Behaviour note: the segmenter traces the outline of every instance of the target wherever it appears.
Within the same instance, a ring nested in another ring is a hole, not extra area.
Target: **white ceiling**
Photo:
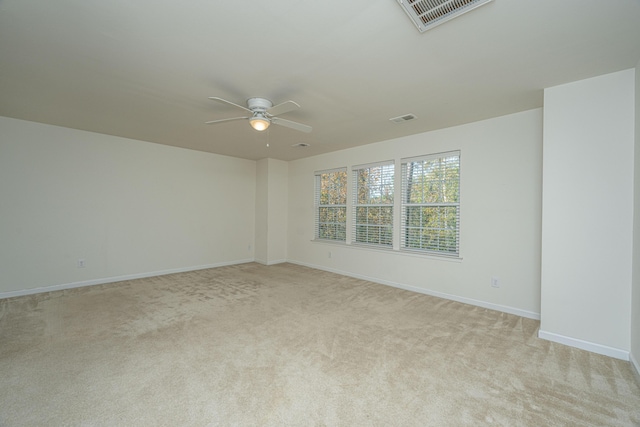
[[[0,0],[0,115],[249,159],[271,158],[290,160],[543,106],[543,88],[634,67],[640,59],[640,0],[496,0],[424,33],[420,34],[395,0],[253,1],[206,0]],[[310,135],[276,125],[259,134],[245,120],[205,126],[205,121],[242,115],[242,111],[206,99],[216,95],[244,105],[246,98],[259,96],[271,99],[275,104],[291,99],[303,107],[282,117],[314,126]],[[388,118],[413,112],[419,119],[394,125]],[[306,148],[291,147],[300,141],[311,145]]]

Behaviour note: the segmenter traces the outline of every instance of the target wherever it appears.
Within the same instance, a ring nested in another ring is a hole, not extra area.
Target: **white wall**
[[[256,162],[256,205],[255,228],[255,260],[266,265],[268,261],[268,221],[269,209],[268,198],[269,168],[269,159],[265,158]]]
[[[81,131],[0,117],[0,297],[28,292],[37,288],[101,282],[109,279],[241,262],[255,258],[247,246],[254,245],[256,162]],[[86,268],[77,268],[77,261],[85,258]]]
[[[288,180],[288,163],[280,160],[266,158],[258,161],[256,167],[256,261],[268,265],[285,262],[287,255],[287,208],[288,190],[287,186]]]
[[[289,167],[289,238],[288,257],[290,261],[418,291],[451,298],[535,318],[539,316],[542,152],[542,110],[537,109],[456,127],[411,136],[290,162]],[[314,242],[314,171],[434,153],[461,149],[461,262],[441,258],[410,255],[392,251],[361,249],[356,246]],[[501,288],[491,288],[491,276],[499,276]]]
[[[637,63],[635,77],[635,135],[634,158],[634,231],[633,254],[632,300],[631,324],[631,347],[630,358],[640,376],[640,62]]]
[[[632,259],[634,158],[634,69],[545,89],[542,245],[541,330],[539,336],[624,359],[630,347],[630,310]]]
[[[284,262],[287,260],[288,200],[288,162],[274,159],[269,159],[269,175],[268,190],[269,194],[268,203],[269,208],[268,221],[268,264]]]

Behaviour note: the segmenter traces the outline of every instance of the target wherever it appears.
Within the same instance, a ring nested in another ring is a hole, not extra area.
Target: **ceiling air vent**
[[[421,33],[467,12],[493,0],[397,0],[414,23],[418,28]]]
[[[417,118],[416,117],[414,114],[407,114],[405,115],[404,115],[396,117],[389,119],[391,121],[395,123],[403,123]]]

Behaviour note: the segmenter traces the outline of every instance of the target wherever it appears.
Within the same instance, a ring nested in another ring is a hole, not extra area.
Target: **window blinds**
[[[459,255],[460,195],[460,151],[450,152],[402,160],[401,248],[435,253],[443,255]]]
[[[373,164],[353,167],[353,187],[354,191],[353,200],[354,206],[352,227],[353,235],[353,242],[360,244],[378,245],[386,247],[391,247],[393,243],[393,216],[394,194],[394,162],[389,162]]]
[[[316,172],[315,177],[315,239],[322,239],[340,241],[346,241],[346,214],[347,192],[347,173],[346,168]]]

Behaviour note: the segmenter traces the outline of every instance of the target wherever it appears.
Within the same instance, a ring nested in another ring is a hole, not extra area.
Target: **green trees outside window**
[[[339,170],[316,173],[316,239],[323,239],[341,241],[346,241],[346,214],[347,192],[347,173],[345,168]]]
[[[460,152],[453,152],[402,161],[402,180],[403,184],[402,195],[402,224],[401,245],[403,249],[420,250],[452,255],[459,255],[459,220],[460,198]]]
[[[396,162],[392,161],[356,166],[351,171],[349,193],[347,189],[347,168],[315,172],[315,207],[315,239],[347,242],[347,206],[349,206],[350,232],[348,243],[369,245],[389,249],[394,248],[394,227],[398,233],[399,249],[437,255],[460,256],[460,151],[443,153],[403,159],[397,162],[401,167],[399,198],[395,196]],[[394,211],[401,213],[400,218],[394,218]]]
[[[354,222],[354,242],[387,246],[393,246],[393,214],[394,192],[394,163],[354,168],[355,189]]]

